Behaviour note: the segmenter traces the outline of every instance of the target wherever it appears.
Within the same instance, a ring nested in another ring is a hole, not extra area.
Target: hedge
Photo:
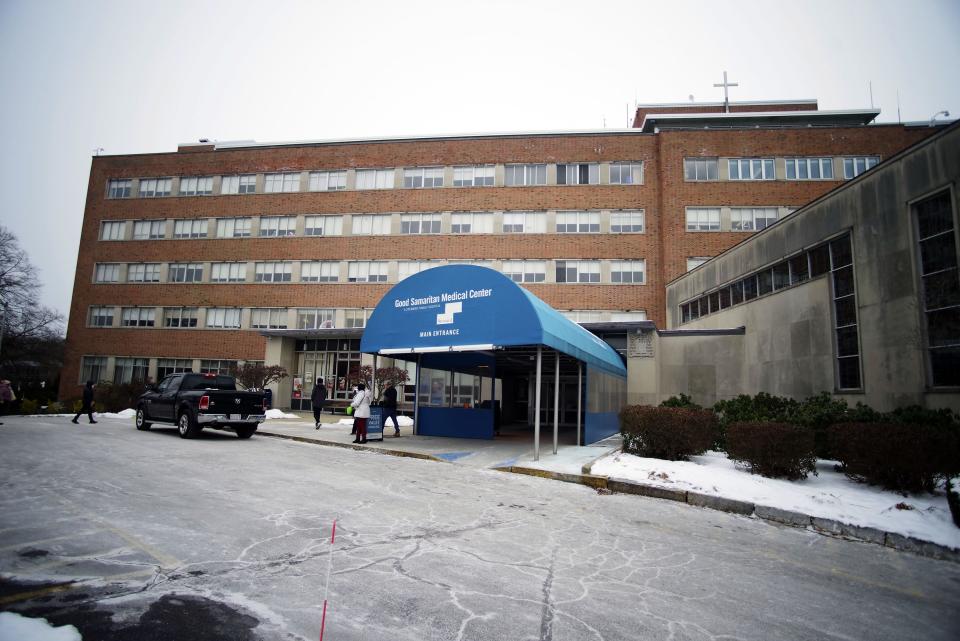
[[[939,482],[957,474],[960,463],[960,436],[954,424],[900,423],[886,421],[867,423],[842,423],[831,426],[829,434],[833,451],[840,464],[839,469],[851,478],[903,492],[934,492]]]
[[[805,479],[811,471],[816,475],[815,466],[816,461],[814,432],[810,429],[787,423],[754,421],[733,423],[727,426],[726,443],[728,456],[733,461],[746,464],[751,473],[756,473],[770,477],[784,477],[791,480]]]
[[[712,411],[672,407],[627,406],[620,413],[621,434],[624,442],[623,451],[640,456],[676,460],[686,460],[689,456],[703,453],[712,446],[716,438],[717,426],[716,417]]]

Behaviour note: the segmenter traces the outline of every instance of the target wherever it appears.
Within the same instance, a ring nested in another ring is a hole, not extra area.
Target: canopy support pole
[[[491,377],[490,381],[491,387],[491,408],[493,415],[493,423],[495,436],[499,435],[496,406],[497,401],[496,392],[496,358],[494,355],[491,371]]]
[[[583,365],[582,362],[578,362],[578,375],[577,398],[577,446],[581,445],[581,423],[582,401],[582,369]]]
[[[556,455],[558,451],[558,436],[559,414],[560,371],[560,352],[556,350],[555,355],[554,397],[553,418],[553,454]]]
[[[535,429],[534,452],[534,461],[539,461],[540,437],[540,415],[541,393],[542,354],[542,345],[537,345],[536,370],[535,392],[534,423]]]
[[[415,390],[414,395],[414,420],[413,433],[414,435],[418,434],[419,396],[420,398],[420,375],[421,371],[420,356],[419,353],[416,357]]]

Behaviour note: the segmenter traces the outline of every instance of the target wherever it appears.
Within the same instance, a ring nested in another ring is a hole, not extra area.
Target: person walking
[[[311,400],[314,418],[315,418],[315,429],[318,430],[320,426],[320,419],[327,397],[327,391],[323,378],[318,378],[311,393]]]
[[[352,442],[362,444],[367,442],[367,421],[370,415],[370,408],[371,396],[365,385],[361,383],[357,387],[357,392],[351,404],[354,409],[354,425],[356,432],[356,439]]]
[[[394,437],[400,437],[400,431],[397,416],[397,400],[398,392],[392,383],[387,383],[387,387],[384,391],[383,412],[383,423],[382,428],[386,428],[387,419],[392,418],[395,430]]]
[[[16,398],[9,380],[5,379],[0,380],[0,415],[4,415],[13,412],[13,402]],[[0,425],[4,425],[1,421]]]
[[[94,381],[88,379],[83,392],[82,407],[81,409],[72,420],[72,423],[77,424],[79,423],[78,419],[82,414],[86,413],[91,424],[98,423],[94,420],[93,415],[94,391],[95,385]]]

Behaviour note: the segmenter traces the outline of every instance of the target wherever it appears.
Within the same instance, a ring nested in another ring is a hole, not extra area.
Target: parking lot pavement
[[[598,640],[641,639],[846,640],[955,639],[960,625],[960,566],[871,545],[848,542],[743,517],[634,496],[600,494],[586,487],[476,468],[261,437],[242,442],[231,434],[205,431],[199,440],[181,440],[172,427],[137,433],[130,422],[106,419],[94,426],[73,426],[65,420],[6,417],[0,432],[0,608],[79,626],[86,640],[179,639],[284,641],[318,638],[324,594],[328,600],[326,638],[339,640],[530,639]],[[338,522],[335,544],[329,543],[333,521]]]

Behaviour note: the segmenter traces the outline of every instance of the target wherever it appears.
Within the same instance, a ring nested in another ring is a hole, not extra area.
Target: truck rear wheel
[[[239,426],[235,427],[236,434],[239,439],[249,439],[253,435],[256,430],[256,427],[246,426]]]
[[[179,434],[181,438],[190,439],[198,436],[202,428],[198,425],[192,414],[189,410],[183,410],[178,418],[177,425]]]

